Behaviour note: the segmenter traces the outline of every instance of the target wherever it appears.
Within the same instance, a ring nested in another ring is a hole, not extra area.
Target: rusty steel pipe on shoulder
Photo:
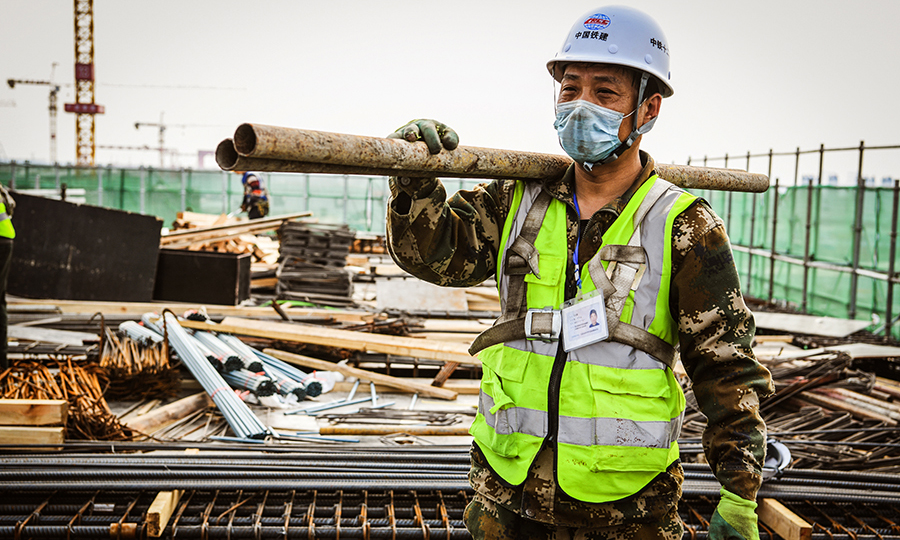
[[[223,170],[396,176],[542,180],[561,176],[573,161],[567,156],[476,147],[460,146],[453,150],[431,155],[424,144],[411,144],[403,140],[270,126],[258,124],[242,124],[236,129],[233,139],[226,139],[219,144],[216,153],[216,161]],[[739,170],[664,164],[657,164],[656,168],[661,177],[682,188],[748,192],[764,192],[770,187],[767,175]]]

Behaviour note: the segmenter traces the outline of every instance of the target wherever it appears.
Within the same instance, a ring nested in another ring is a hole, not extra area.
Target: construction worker
[[[547,68],[558,86],[555,125],[562,148],[575,161],[561,177],[540,181],[497,180],[448,197],[436,178],[392,178],[387,223],[388,246],[395,261],[408,272],[438,285],[466,287],[496,276],[502,304],[502,318],[474,341],[470,352],[478,352],[483,368],[478,412],[470,431],[474,438],[470,478],[475,494],[465,513],[466,526],[475,538],[565,538],[680,539],[684,529],[676,511],[684,476],[677,442],[687,401],[673,369],[679,354],[699,407],[709,421],[702,440],[706,458],[721,485],[721,499],[710,522],[711,539],[759,540],[755,501],[765,455],[766,429],[759,412],[759,399],[774,392],[770,375],[753,356],[754,319],[744,302],[724,225],[707,203],[656,176],[653,159],[639,148],[643,137],[657,121],[663,99],[673,94],[669,71],[669,44],[659,25],[646,14],[627,7],[612,6],[595,9],[578,18]],[[389,137],[425,141],[431,153],[455,149],[459,140],[455,131],[435,120],[414,120]],[[603,330],[588,327],[588,309],[597,311]]]
[[[258,219],[266,216],[269,211],[269,199],[267,190],[262,184],[260,177],[256,174],[251,172],[244,172],[242,178],[242,184],[244,188],[244,194],[240,210],[248,212],[249,219]]]
[[[11,265],[13,245],[13,240],[15,236],[15,231],[11,220],[15,207],[15,202],[5,187],[0,183],[0,371],[9,367],[7,352],[8,348],[8,320],[6,296],[8,277]]]

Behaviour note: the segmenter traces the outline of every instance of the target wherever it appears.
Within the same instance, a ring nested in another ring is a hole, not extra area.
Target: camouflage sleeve
[[[471,190],[461,190],[448,199],[443,184],[436,178],[419,179],[394,176],[389,182],[391,194],[387,212],[387,244],[393,259],[402,268],[420,279],[443,286],[464,287],[476,285],[494,275],[503,226],[509,206],[514,185],[514,181],[495,181],[477,186]]]
[[[746,499],[754,500],[761,484],[761,469],[765,455],[766,429],[759,412],[759,399],[775,392],[769,371],[757,362],[751,347],[755,331],[753,316],[744,302],[730,244],[723,222],[704,201],[699,201],[676,218],[673,228],[673,275],[670,303],[673,315],[679,322],[680,348],[682,363],[691,379],[695,397],[708,422],[702,438],[706,457],[717,478],[726,489]]]

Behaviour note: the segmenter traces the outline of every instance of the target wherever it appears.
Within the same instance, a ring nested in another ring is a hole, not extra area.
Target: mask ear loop
[[[655,118],[649,121],[643,126],[639,126],[637,112],[644,101],[643,97],[649,78],[649,74],[643,71],[637,99],[637,104],[636,109],[630,114],[634,114],[634,128],[625,141],[620,144],[612,153],[599,163],[606,164],[610,163],[617,159],[632,146],[637,137],[649,131],[652,126],[655,122]]]

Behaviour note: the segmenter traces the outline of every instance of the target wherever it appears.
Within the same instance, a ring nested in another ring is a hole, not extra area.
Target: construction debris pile
[[[328,538],[343,537],[467,538],[461,514],[472,493],[467,482],[469,434],[479,398],[480,363],[466,352],[471,341],[500,315],[499,299],[493,283],[467,289],[443,289],[412,279],[385,256],[377,240],[358,241],[347,228],[282,220],[274,222],[279,236],[277,261],[251,247],[254,269],[271,272],[267,288],[256,288],[241,306],[191,302],[138,303],[21,300],[10,303],[10,352],[16,365],[0,375],[0,396],[9,399],[56,399],[68,408],[64,423],[4,426],[0,478],[9,489],[0,495],[0,537],[32,534],[159,535],[208,538],[253,537]],[[768,460],[759,513],[764,532],[797,538],[797,529],[783,529],[785,511],[804,518],[817,539],[859,540],[857,535],[892,538],[888,521],[898,522],[900,446],[900,348],[867,335],[857,321],[830,320],[786,313],[770,314],[758,305],[756,355],[773,373],[778,393],[760,403],[772,439],[788,451],[786,461]],[[686,375],[681,374],[689,405],[679,446],[686,473],[685,497],[678,509],[691,535],[704,537],[719,488],[703,456],[701,439],[706,420],[696,407]],[[164,242],[186,253],[248,242],[243,224],[187,229]],[[857,522],[848,508],[865,499],[866,520]],[[93,487],[90,495],[69,489],[85,483]]]

